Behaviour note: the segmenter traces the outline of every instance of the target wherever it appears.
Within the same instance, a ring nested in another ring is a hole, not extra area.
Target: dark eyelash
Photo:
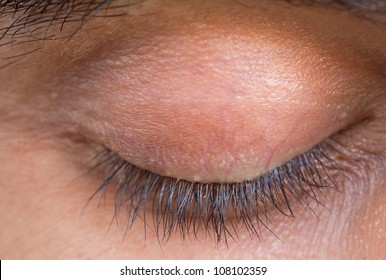
[[[295,217],[291,205],[294,200],[301,204],[304,208],[311,210],[313,203],[323,205],[320,199],[324,197],[324,189],[329,188],[337,189],[331,175],[340,170],[337,163],[330,154],[338,152],[330,140],[319,145],[310,151],[253,180],[237,183],[213,183],[207,184],[190,182],[167,177],[163,177],[137,167],[131,164],[109,150],[105,150],[98,158],[98,162],[93,169],[99,173],[108,170],[101,184],[90,199],[98,195],[105,197],[109,190],[114,191],[115,219],[123,210],[128,218],[127,230],[131,228],[136,219],[141,217],[147,226],[146,215],[149,210],[152,214],[154,228],[161,244],[167,241],[175,232],[179,232],[183,238],[192,235],[196,237],[203,231],[218,242],[226,241],[230,238],[237,240],[238,228],[243,227],[252,235],[260,237],[260,225],[271,231],[269,225],[273,216],[271,211],[275,210],[288,217]]]

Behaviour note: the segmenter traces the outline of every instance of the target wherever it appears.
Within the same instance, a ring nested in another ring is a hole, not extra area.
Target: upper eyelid
[[[125,79],[118,79],[115,83],[113,77],[112,75],[111,78],[110,83],[106,83],[104,86],[103,84],[103,90],[99,90],[95,91],[102,95],[104,92],[109,91],[109,87],[111,87],[107,84],[114,84],[117,85],[114,89],[115,95],[113,95],[117,97],[116,101],[117,100],[121,97],[129,97],[133,100],[133,97],[129,95],[126,89],[128,88],[128,84],[123,80]],[[139,146],[134,149],[133,147],[130,151],[121,151],[124,150],[128,150],[124,148],[118,152],[124,153],[128,160],[132,161],[132,163],[137,165],[141,167],[147,167],[142,165],[145,164],[140,160],[146,159],[148,155],[143,155],[143,157],[136,157],[133,161],[133,155],[137,155],[138,154],[136,149],[144,151]],[[336,126],[330,126],[327,122],[323,124],[326,129],[325,131],[324,129],[323,135],[319,134],[312,139],[312,143],[307,143],[301,142],[306,145],[308,145],[315,144],[324,138],[332,133],[336,132],[336,128],[337,129],[341,128]],[[267,156],[264,160],[264,162],[259,168],[255,167],[253,171],[251,167],[249,171],[248,169],[249,175],[248,173],[246,177],[250,178],[256,174],[250,174],[253,173],[257,173],[261,171],[255,169],[266,169],[271,165],[276,165],[276,163],[273,163],[272,159]],[[190,57],[193,59],[189,59],[189,57],[185,52],[181,52],[177,51],[177,53],[173,53],[169,59],[173,57],[179,57],[179,54],[183,53],[186,57],[185,59],[187,63],[184,67],[190,68],[190,61],[195,61],[196,54],[200,54],[201,51],[206,51],[205,49],[201,49],[200,51],[199,49],[195,52],[189,52],[195,54]],[[100,72],[100,73],[96,72],[95,71],[92,75],[95,79],[95,81],[96,85],[99,78],[98,78],[100,74],[103,74],[106,79],[106,74],[110,72],[113,70],[110,66],[105,66],[110,68],[107,68],[110,71],[106,71],[106,68],[103,68]],[[297,117],[298,116],[295,115],[291,116],[287,116],[286,118],[282,118],[285,119],[289,122],[285,122],[292,127],[297,127],[296,123],[298,123]],[[218,53],[221,55],[223,54],[222,51],[227,51],[226,52],[225,54],[228,54],[226,47],[226,45],[217,44],[217,42],[213,41],[213,46],[213,50],[222,50]],[[114,115],[117,116],[121,113],[122,119],[126,119],[126,120],[130,119],[130,113],[125,110],[119,112],[119,110],[114,110]],[[243,154],[241,153],[245,151],[240,147],[245,146],[246,146],[247,141],[245,141],[240,144],[238,149],[233,149],[232,152],[236,155]],[[111,119],[109,120],[112,121],[111,126],[112,127],[116,128],[117,127],[124,127],[128,125],[128,123],[126,123],[122,126],[123,122],[116,122]],[[58,84],[58,88],[62,88],[62,85],[72,86],[72,84],[76,84],[77,83],[73,83],[71,79],[62,82]],[[274,160],[279,161],[283,161],[289,159],[293,154],[290,155],[286,153],[284,153],[284,147],[283,150],[283,157],[287,157],[285,159],[280,157],[274,158]],[[275,143],[270,143],[270,145],[266,145],[269,149],[267,149],[263,152],[267,152],[267,155],[269,152],[274,153],[271,151],[275,149],[271,148],[278,145],[278,141]],[[249,149],[254,152],[250,152],[250,157],[254,157],[256,154],[260,154],[256,151],[261,148],[257,148],[258,145],[256,145],[256,148],[252,149],[253,148]],[[250,120],[255,120],[254,122],[250,121],[248,122],[252,123],[257,124],[259,120],[259,116],[255,115],[255,119],[251,118],[252,113],[249,117]],[[304,56],[302,50],[302,45],[298,46],[297,45],[296,51],[299,50],[298,56]],[[213,68],[214,71],[215,69],[211,66],[212,67],[207,67],[205,61],[201,61],[204,62],[202,65],[202,69],[208,70]],[[114,100],[108,100],[110,101],[106,102],[108,108],[113,108],[114,104],[112,104]],[[128,68],[124,67],[124,69],[135,69],[137,68],[135,64],[131,65],[132,64],[127,64]],[[98,59],[98,58],[94,56],[88,61],[91,63],[96,63]],[[255,135],[250,135],[245,139],[250,138],[248,139],[254,138],[258,138],[261,136],[256,133]],[[251,56],[250,59],[252,61],[257,61],[261,57],[257,56]],[[293,71],[297,72],[292,68],[285,72],[291,77]],[[218,68],[225,69],[225,64],[219,64],[214,68]],[[189,154],[189,152],[185,149],[181,149],[182,151],[181,153],[176,155],[185,154]],[[117,46],[117,49],[115,53],[112,52],[113,56],[120,57],[120,55],[115,55],[120,52]],[[318,87],[312,86],[310,85],[312,84],[307,82],[307,86],[303,87],[306,88],[316,88]],[[251,49],[253,49],[253,54],[255,49],[256,43],[254,39],[252,46],[251,44]],[[280,66],[280,62],[278,58],[278,54],[276,51],[275,54],[276,59],[278,59],[276,65]],[[307,148],[305,146],[303,150],[303,148],[299,147],[301,145],[295,145],[298,147],[299,151],[295,152],[301,152]],[[199,170],[194,174],[191,172],[192,173],[186,175],[194,175],[202,176],[202,174],[198,172]],[[183,147],[183,142],[184,142],[182,137],[178,138],[180,139],[179,143],[181,144],[180,147]],[[180,123],[182,123],[184,119],[184,115],[180,114]],[[267,56],[269,52],[268,51],[272,48],[267,46],[267,51],[264,56]],[[286,60],[288,56],[283,53],[282,60]],[[116,141],[121,141],[126,141],[128,140],[124,138],[126,137],[120,137],[122,138]],[[171,166],[168,171],[170,170],[174,170],[174,168],[172,168],[181,164],[175,164],[175,166]],[[255,111],[255,110],[256,109],[251,106],[249,110],[250,112]],[[174,175],[182,177],[182,175],[180,174],[166,174],[171,176]],[[231,146],[232,145],[227,143],[223,145],[227,148]],[[127,49],[127,44],[123,44],[122,46],[126,51]],[[137,76],[133,75],[135,76],[130,76],[132,80],[136,80]],[[314,131],[309,131],[309,129],[307,129],[307,133],[311,138],[310,134]],[[226,158],[227,155],[218,153],[221,157]],[[219,157],[217,158],[219,159],[215,159],[215,162],[221,162],[219,161],[223,159]],[[208,31],[209,35],[210,35],[214,34],[213,33],[210,28]],[[329,114],[338,118],[339,118],[338,114],[333,113],[335,114]],[[328,91],[327,89],[328,85],[324,84],[324,90]],[[122,131],[122,135],[127,135],[126,128],[125,131]],[[104,134],[103,130],[99,135],[95,135],[95,137],[100,137],[98,136]],[[132,147],[134,145],[127,145],[127,143],[126,142],[126,146],[122,145],[122,147],[127,147],[130,146]],[[211,178],[206,178],[203,180],[214,180],[212,176]],[[130,50],[129,55],[135,54],[135,52]],[[122,76],[127,74],[126,70],[123,70],[122,74],[124,74]],[[141,137],[143,138],[139,138],[144,142],[146,141],[145,137]],[[142,76],[144,72],[140,71],[137,73]],[[291,42],[294,40],[290,37],[287,41]],[[162,64],[161,62],[159,66],[164,68],[166,66]],[[208,95],[209,89],[210,88],[206,88],[205,91]],[[264,79],[257,79],[256,82],[260,82]],[[80,95],[79,89],[77,87],[76,92]],[[139,43],[141,45],[147,41],[145,39],[144,41]],[[235,112],[234,116],[236,116],[240,115],[239,113]],[[227,178],[227,180],[235,180],[235,178]],[[207,71],[204,71],[205,75],[209,76]],[[70,75],[76,74],[75,71],[68,71],[74,73]],[[88,76],[83,77],[90,81]],[[275,153],[278,155],[282,154],[277,151]],[[69,49],[69,53],[73,53],[71,49]],[[158,120],[155,118],[154,120],[156,124]],[[117,149],[117,147],[111,147],[111,149]],[[151,30],[151,28],[147,28],[145,25],[144,28]],[[286,89],[289,89],[291,87],[285,86]],[[90,131],[93,133],[98,134],[98,132]],[[88,67],[88,64],[85,64],[84,67]],[[253,97],[255,94],[255,92],[252,94],[252,91],[251,94]],[[250,16],[254,18],[254,13]],[[189,76],[189,82],[191,82],[191,78]],[[218,90],[213,89],[213,93]],[[276,115],[276,120],[273,122],[279,122],[277,121],[277,117]],[[119,77],[122,75],[113,75]],[[119,91],[119,89],[124,89],[123,91]],[[221,149],[227,151],[230,149]],[[155,54],[157,58],[158,53],[155,53]],[[119,85],[123,86],[118,88],[118,84]],[[132,25],[132,29],[136,28]],[[282,49],[288,49],[288,45],[287,47]],[[280,71],[284,71],[283,67]],[[148,119],[148,123],[152,121]],[[230,133],[234,133],[234,131],[230,131]],[[212,45],[212,43],[207,45],[209,46]],[[235,58],[239,57],[236,54]],[[338,123],[335,120],[334,124]],[[257,125],[253,126],[250,127],[257,127]],[[272,21],[269,19],[267,19],[267,21]],[[214,141],[213,143],[219,143],[215,141]],[[260,144],[261,141],[256,142]],[[181,63],[180,62],[180,67],[182,67]],[[294,153],[293,149],[292,148],[292,153]],[[240,83],[240,80],[236,81]],[[309,96],[309,90],[307,96]],[[87,96],[85,91],[85,97]],[[202,107],[202,104],[200,104],[200,107]],[[280,104],[276,105],[280,108],[279,106]],[[171,132],[174,129],[170,129]],[[186,136],[189,133],[185,133]],[[205,145],[201,145],[202,148]],[[139,159],[136,162],[135,159]],[[264,146],[264,145],[260,145],[261,147]],[[314,54],[318,53],[320,52],[314,52],[316,53]],[[308,80],[304,78],[303,80]],[[136,91],[138,90],[132,90],[134,91],[132,92]],[[245,111],[245,106],[244,108],[244,113]],[[244,159],[246,163],[247,161],[246,160]],[[151,90],[149,90],[150,94]],[[120,94],[119,92],[121,92],[121,96]],[[191,104],[189,104],[190,108]],[[260,109],[260,113],[261,115],[261,111]],[[109,121],[108,119],[105,121]],[[245,122],[244,120],[244,124],[245,126]],[[279,137],[275,138],[279,139]],[[233,156],[232,154],[231,152],[231,156]],[[213,175],[211,174],[207,173],[210,175]],[[229,132],[229,129],[228,131],[225,132]],[[217,176],[221,176],[221,173],[220,175]],[[165,47],[165,45],[162,46]],[[339,115],[341,115],[340,112]],[[164,168],[164,166],[161,167]],[[231,33],[233,32],[228,32]],[[246,53],[248,52],[243,52]],[[303,112],[305,111],[300,111]],[[136,118],[131,118],[134,119]],[[305,130],[305,125],[304,128]],[[209,128],[208,131],[209,133]],[[203,164],[199,165],[200,166]],[[155,172],[157,171],[156,169]],[[190,169],[189,172],[191,171]]]

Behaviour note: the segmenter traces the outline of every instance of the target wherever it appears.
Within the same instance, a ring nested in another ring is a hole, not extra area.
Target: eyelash
[[[324,197],[324,189],[337,189],[332,176],[341,171],[335,158],[343,146],[337,148],[338,142],[329,139],[302,155],[252,180],[239,183],[213,183],[207,184],[190,182],[173,178],[160,176],[132,165],[110,150],[106,149],[94,159],[97,163],[92,170],[100,174],[106,174],[100,185],[90,199],[91,202],[98,194],[105,198],[110,189],[114,192],[115,219],[123,210],[128,218],[127,230],[131,228],[137,218],[141,218],[147,227],[146,212],[151,212],[155,231],[161,244],[167,241],[175,232],[179,232],[183,239],[193,234],[197,239],[199,234],[204,231],[206,235],[213,237],[216,242],[227,241],[231,238],[237,240],[238,229],[242,227],[247,230],[250,235],[260,236],[261,225],[273,233],[269,226],[274,216],[272,210],[277,211],[285,216],[293,218],[294,214],[291,205],[293,201],[297,201],[304,208],[312,211],[312,204],[323,205],[320,199]]]

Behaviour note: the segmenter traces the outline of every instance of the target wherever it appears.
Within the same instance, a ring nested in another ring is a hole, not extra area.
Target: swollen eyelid
[[[256,10],[238,7],[242,12],[234,13],[225,5],[217,3],[216,10],[208,17],[204,1],[193,9],[184,2],[176,2],[175,6],[151,17],[137,18],[140,24],[130,17],[113,19],[127,29],[99,28],[95,38],[80,37],[82,58],[74,60],[74,50],[70,46],[59,53],[60,58],[76,65],[68,65],[69,72],[52,74],[52,85],[57,81],[56,94],[62,97],[62,102],[77,108],[77,113],[67,116],[93,138],[115,152],[134,165],[157,174],[193,182],[220,183],[239,182],[252,179],[279,166],[310,149],[330,136],[361,118],[364,113],[357,104],[368,101],[363,97],[376,83],[360,74],[358,69],[367,69],[369,63],[348,39],[345,32],[333,32],[323,24],[315,25],[313,15],[317,15],[320,22],[328,23],[329,19],[326,13],[319,14],[316,10],[274,6],[262,16],[256,17]],[[308,26],[308,30],[299,33],[299,26]],[[369,81],[365,88],[358,80]],[[353,27],[343,23],[340,29]],[[174,17],[172,11],[185,15]],[[283,13],[289,16],[283,19]]]
[[[345,127],[361,118],[363,112],[356,106],[350,106],[354,99],[363,95],[352,98],[353,92],[359,90],[351,87],[358,80],[354,69],[348,69],[345,61],[335,57],[334,50],[305,48],[301,43],[302,37],[293,44],[293,38],[287,39],[270,35],[269,31],[246,35],[239,33],[233,37],[231,33],[223,34],[209,28],[205,31],[186,37],[179,33],[161,37],[150,46],[145,54],[142,47],[146,45],[146,39],[135,48],[120,57],[111,71],[94,72],[85,78],[92,80],[92,87],[86,95],[95,104],[84,109],[84,115],[96,117],[90,123],[94,137],[134,165],[157,174],[193,182],[220,183],[240,182],[251,179],[280,165],[303,153]],[[99,119],[103,119],[105,125],[96,128],[93,124]],[[109,84],[99,84],[108,78]],[[88,111],[98,107],[99,111]]]

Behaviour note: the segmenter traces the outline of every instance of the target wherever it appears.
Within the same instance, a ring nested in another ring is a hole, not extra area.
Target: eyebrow
[[[57,39],[57,33],[61,32],[67,23],[79,22],[79,27],[69,36],[70,38],[82,29],[85,24],[92,19],[98,17],[105,18],[129,15],[121,9],[143,4],[146,0],[126,0],[125,2],[113,0],[0,0],[0,25],[2,21],[11,23],[0,28],[0,47],[9,44],[51,39]],[[350,0],[299,0],[295,2],[291,0],[272,0],[272,3],[286,2],[294,6],[328,6],[351,11],[354,15],[362,17],[367,20],[374,21],[370,18],[363,16],[365,11],[358,9],[360,5]],[[379,6],[382,1],[373,0],[370,5],[371,9],[367,7],[367,11]],[[57,28],[54,33],[49,32],[53,26]],[[240,3],[236,0],[235,3]],[[382,14],[386,13],[385,10]]]
[[[7,26],[0,28],[0,40],[8,36],[12,38],[35,37],[42,33],[47,36],[47,31],[50,27],[59,25],[61,32],[65,23],[74,22],[80,22],[82,25],[101,11],[107,9],[114,9],[112,3],[117,1],[111,0],[25,0],[0,0],[0,20],[9,17],[11,18],[11,23]],[[32,28],[32,32],[26,33],[28,28]]]

